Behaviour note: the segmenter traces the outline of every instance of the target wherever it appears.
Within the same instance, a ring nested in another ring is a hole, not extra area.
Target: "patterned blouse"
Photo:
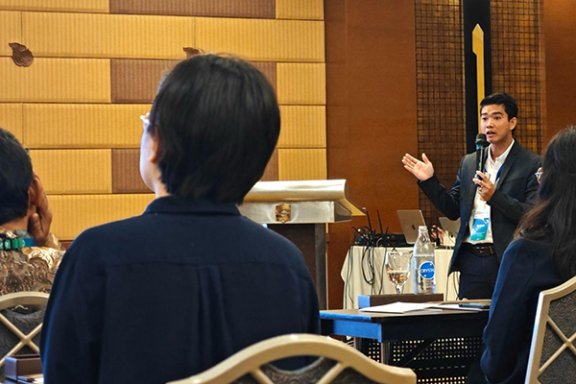
[[[0,295],[14,292],[29,291],[39,291],[49,293],[52,285],[55,273],[61,259],[63,253],[57,240],[51,235],[46,247],[40,247],[32,245],[30,237],[25,232],[17,231],[19,232],[10,231],[0,228]]]

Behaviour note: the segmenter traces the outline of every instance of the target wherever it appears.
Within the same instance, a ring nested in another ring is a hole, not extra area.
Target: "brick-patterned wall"
[[[541,0],[491,0],[492,34],[492,56],[493,90],[503,90],[515,97],[519,107],[519,121],[515,133],[515,137],[525,147],[539,154],[544,146],[543,139],[545,116],[543,104],[544,84],[543,39],[543,30]]]
[[[141,182],[138,172],[139,145],[141,132],[140,115],[148,111],[161,75],[187,54],[183,49],[188,47],[210,52],[226,52],[246,58],[256,64],[275,86],[281,106],[282,131],[277,150],[266,171],[264,180],[326,179],[326,147],[324,25],[323,0],[212,0],[194,1],[132,0],[0,0],[0,125],[14,132],[30,152],[35,170],[43,180],[54,215],[53,231],[61,240],[73,240],[84,228],[105,222],[139,214],[153,197]],[[35,57],[30,66],[17,66],[12,59],[12,41],[25,45]]]
[[[466,150],[466,133],[464,81],[464,44],[462,10],[459,2],[444,0],[417,0],[415,4],[416,24],[417,107],[417,123],[418,157],[425,152],[434,165],[435,173],[447,188],[453,183],[462,157]],[[432,204],[424,194],[420,192],[419,197],[420,206],[428,225],[438,224],[437,217],[443,216]]]

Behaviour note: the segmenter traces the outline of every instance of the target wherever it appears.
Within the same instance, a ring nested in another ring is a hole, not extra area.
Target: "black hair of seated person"
[[[576,218],[576,126],[571,126],[557,133],[549,142],[544,152],[542,170],[536,203],[532,209],[526,213],[517,230],[517,234],[529,240],[542,240],[551,241],[553,246],[553,258],[556,268],[560,275],[569,278],[576,275]]]
[[[152,106],[148,132],[158,140],[158,164],[162,181],[170,194],[193,200],[206,199],[216,202],[230,202],[241,203],[245,195],[261,177],[277,143],[280,130],[280,115],[274,89],[262,73],[250,63],[235,57],[210,54],[200,54],[178,63],[162,81]]]
[[[508,120],[518,116],[518,108],[516,100],[511,96],[505,93],[494,93],[485,97],[480,103],[480,109],[488,105],[503,105],[505,111],[508,116]]]
[[[28,154],[14,135],[10,132],[0,127],[0,225],[25,216],[29,207],[29,202],[28,191],[33,179],[33,173],[31,160]]]

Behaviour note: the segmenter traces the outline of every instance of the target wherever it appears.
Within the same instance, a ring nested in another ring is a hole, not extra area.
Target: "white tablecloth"
[[[384,266],[384,258],[385,252],[393,248],[352,246],[346,257],[341,272],[341,276],[344,282],[343,309],[350,309],[358,308],[358,295],[394,294],[395,290],[394,284],[388,280]],[[453,273],[448,277],[448,268],[453,249],[435,249],[436,283],[436,293],[444,293],[444,300],[453,300],[457,298],[456,292],[458,279],[458,273]],[[413,293],[413,278],[412,273],[404,287],[404,293]],[[411,248],[396,248],[400,251],[411,251]]]

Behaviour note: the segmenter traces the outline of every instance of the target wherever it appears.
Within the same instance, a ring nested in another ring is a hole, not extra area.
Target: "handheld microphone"
[[[477,171],[484,172],[484,168],[486,159],[486,154],[487,148],[489,144],[486,138],[486,135],[482,133],[479,133],[476,138],[475,144],[476,146],[476,162],[477,166],[476,167]]]

